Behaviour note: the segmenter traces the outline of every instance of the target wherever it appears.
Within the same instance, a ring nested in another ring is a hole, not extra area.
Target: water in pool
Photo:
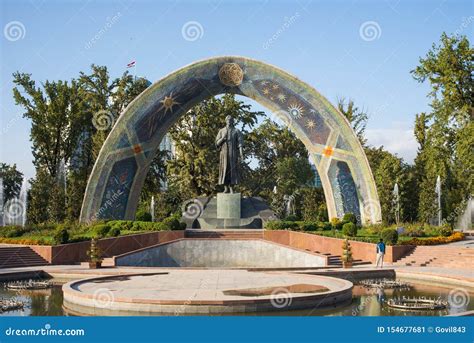
[[[352,303],[347,306],[334,309],[294,311],[288,311],[265,313],[258,313],[254,315],[310,316],[417,316],[441,316],[474,310],[474,301],[468,299],[474,299],[474,293],[469,294],[466,301],[459,301],[462,306],[450,306],[448,309],[439,311],[421,311],[415,312],[400,310],[395,310],[388,307],[385,302],[392,297],[407,296],[407,297],[422,296],[434,298],[448,299],[448,295],[451,289],[442,287],[424,285],[411,283],[412,287],[410,290],[378,290],[370,289],[360,286],[354,286]],[[8,311],[0,313],[0,316],[61,316],[68,315],[62,307],[63,297],[61,286],[55,286],[49,289],[26,291],[13,291],[4,289],[3,285],[0,285],[0,299],[14,297],[25,302],[25,306],[23,310]]]

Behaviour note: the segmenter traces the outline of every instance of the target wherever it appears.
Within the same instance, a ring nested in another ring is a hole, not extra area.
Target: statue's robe
[[[225,128],[220,129],[216,138],[216,145],[220,150],[219,176],[218,183],[220,185],[235,185],[240,183],[240,174],[238,162],[239,152],[242,145],[242,134],[237,128],[231,128],[229,132],[226,126]]]

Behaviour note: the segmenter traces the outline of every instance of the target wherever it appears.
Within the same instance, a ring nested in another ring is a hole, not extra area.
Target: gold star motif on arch
[[[175,105],[179,105],[180,103],[174,100],[176,99],[173,97],[173,93],[171,92],[169,96],[165,96],[164,99],[159,102],[163,104],[162,105],[159,109],[160,110],[165,109],[164,113],[166,114],[168,111],[169,110],[172,114],[173,112],[173,106]]]
[[[316,125],[317,124],[313,121],[315,120],[310,119],[309,118],[306,122],[305,126],[310,130],[311,130],[315,129]]]

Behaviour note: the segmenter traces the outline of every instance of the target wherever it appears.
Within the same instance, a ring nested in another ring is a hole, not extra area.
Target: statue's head
[[[233,127],[234,125],[234,120],[232,116],[228,115],[227,117],[226,115],[226,123],[228,127]]]

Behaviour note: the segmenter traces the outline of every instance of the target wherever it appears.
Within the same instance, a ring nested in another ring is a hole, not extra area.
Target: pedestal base
[[[217,193],[217,219],[241,219],[241,193]]]

